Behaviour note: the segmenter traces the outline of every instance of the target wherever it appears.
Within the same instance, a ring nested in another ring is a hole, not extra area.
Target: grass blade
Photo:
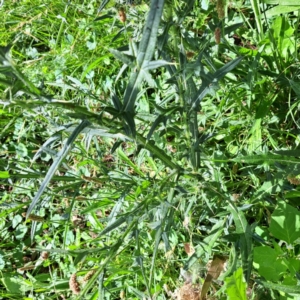
[[[257,27],[258,32],[261,37],[262,37],[263,33],[263,28],[262,23],[261,21],[262,17],[260,9],[260,1],[258,0],[250,0],[251,4],[255,17],[255,19]]]

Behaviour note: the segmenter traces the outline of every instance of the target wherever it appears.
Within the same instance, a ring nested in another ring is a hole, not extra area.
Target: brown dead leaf
[[[187,256],[191,256],[195,251],[194,247],[189,243],[185,243],[184,246],[185,252],[189,255]]]
[[[202,287],[201,293],[200,300],[204,300],[211,284],[212,282],[212,280],[216,280],[224,269],[225,264],[226,262],[226,258],[223,256],[218,255],[214,255],[214,257],[209,267],[204,283]]]

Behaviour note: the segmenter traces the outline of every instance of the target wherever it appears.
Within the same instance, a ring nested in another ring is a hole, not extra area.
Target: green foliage
[[[0,94],[0,297],[7,299],[57,299],[58,295],[67,299],[167,299],[180,296],[185,288],[193,295],[203,285],[202,295],[210,299],[293,299],[299,292],[299,173],[299,109],[300,85],[298,65],[299,28],[298,3],[291,1],[179,1],[175,0],[129,1],[34,1],[5,1],[1,7]],[[210,259],[222,257],[213,264],[209,267]]]
[[[277,206],[272,215],[270,226],[270,233],[276,238],[284,241],[288,243],[289,245],[294,243],[299,237],[300,227],[300,217],[298,213],[298,210],[289,205],[284,202],[279,202]]]
[[[243,275],[243,271],[241,267],[234,272],[232,276],[227,277],[225,280],[226,287],[226,291],[228,296],[228,299],[232,300],[239,299],[245,300],[247,299],[246,294],[246,283],[244,282]]]
[[[257,269],[259,274],[267,281],[263,281],[263,283],[266,287],[271,287],[281,292],[286,297],[292,297],[294,293],[298,293],[296,274],[297,274],[300,266],[299,261],[297,258],[297,251],[295,246],[298,245],[299,235],[299,215],[298,210],[282,201],[280,201],[271,216],[271,221],[268,230],[273,238],[280,240],[279,244],[275,240],[271,241],[273,245],[269,245],[259,246],[254,248],[254,265]]]

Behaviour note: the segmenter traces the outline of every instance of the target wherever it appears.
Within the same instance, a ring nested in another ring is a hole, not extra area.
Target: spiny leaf
[[[162,122],[166,123],[167,119],[167,117],[163,115],[159,115],[153,123],[147,135],[147,138],[148,142],[151,138],[151,137],[155,130],[161,122]]]
[[[240,245],[242,260],[246,282],[250,281],[250,274],[251,276],[253,258],[252,247],[253,249],[252,242],[252,236],[250,227],[242,211],[238,210],[236,206],[229,200],[229,204],[228,209],[232,214],[236,227],[236,231],[240,236]]]
[[[105,7],[109,2],[111,0],[103,0],[99,8],[98,9],[98,13],[100,13]]]
[[[165,60],[158,60],[154,61],[150,61],[147,65],[146,63],[143,69],[146,70],[152,70],[163,66],[170,65],[174,64],[175,63],[171,63]]]
[[[84,128],[90,125],[89,121],[85,120],[83,120],[75,129],[68,139],[63,147],[59,152],[54,160],[43,181],[38,191],[32,201],[32,202],[29,207],[26,214],[26,219],[30,215],[35,207],[38,203],[43,192],[44,192],[48,185],[50,181],[53,177],[55,173],[62,161],[66,156],[71,149],[75,140],[79,134],[83,131]]]
[[[110,51],[114,56],[125,64],[129,66],[132,66],[134,62],[134,56],[128,55],[120,51],[113,49],[109,49]]]
[[[22,90],[27,93],[30,94],[37,96],[41,96],[41,91],[37,88],[28,80],[14,63],[11,58],[9,53],[10,51],[11,46],[6,46],[8,47],[0,47],[0,60],[3,66],[8,69],[11,74],[17,78],[21,81],[23,85]]]
[[[126,222],[126,217],[122,216],[117,219],[103,230],[99,235],[100,236],[101,236],[108,233],[116,228],[118,228],[120,226],[125,222]]]
[[[201,100],[210,92],[211,86],[215,84],[221,79],[229,72],[235,68],[241,61],[244,57],[239,57],[231,61],[219,69],[213,74],[208,76],[207,80],[206,80],[205,84],[203,84],[195,96],[192,100],[193,104],[191,109],[196,109],[199,105]]]
[[[111,98],[113,102],[114,106],[116,110],[121,111],[122,105],[122,104],[120,100],[116,94],[114,93],[112,93],[112,97]]]
[[[288,285],[278,284],[270,282],[264,281],[259,281],[259,283],[260,283],[266,287],[271,289],[281,291],[285,293],[289,293],[299,295],[300,293],[300,286],[292,285]]]
[[[152,0],[150,9],[144,29],[143,35],[139,47],[137,57],[137,62],[136,68],[131,74],[127,88],[125,92],[124,99],[124,103],[123,110],[133,113],[134,109],[134,105],[137,97],[139,87],[144,77],[142,70],[146,68],[151,60],[155,48],[159,25],[163,9],[164,4],[164,0]]]
[[[264,154],[252,155],[246,156],[242,156],[232,159],[232,161],[240,163],[253,164],[265,164],[272,165],[276,163],[289,163],[298,164],[300,163],[299,159],[291,156],[283,155],[279,155],[271,153],[266,153]],[[285,152],[281,152],[279,153],[283,153]]]
[[[144,148],[148,150],[159,159],[167,166],[171,168],[172,169],[180,171],[181,169],[181,167],[172,161],[172,160],[166,153],[166,152],[159,148],[154,144],[150,142],[147,141],[142,135],[138,134],[137,137],[138,142],[140,142],[143,146]]]

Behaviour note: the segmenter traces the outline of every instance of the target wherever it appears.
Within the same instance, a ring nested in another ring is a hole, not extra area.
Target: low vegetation
[[[253,0],[249,1],[203,0],[100,1],[14,0],[1,2],[0,53],[0,140],[0,299],[176,299],[181,300],[214,299],[298,299],[300,292],[300,231],[299,204],[300,186],[299,114],[300,104],[299,39],[299,4],[293,0]]]

